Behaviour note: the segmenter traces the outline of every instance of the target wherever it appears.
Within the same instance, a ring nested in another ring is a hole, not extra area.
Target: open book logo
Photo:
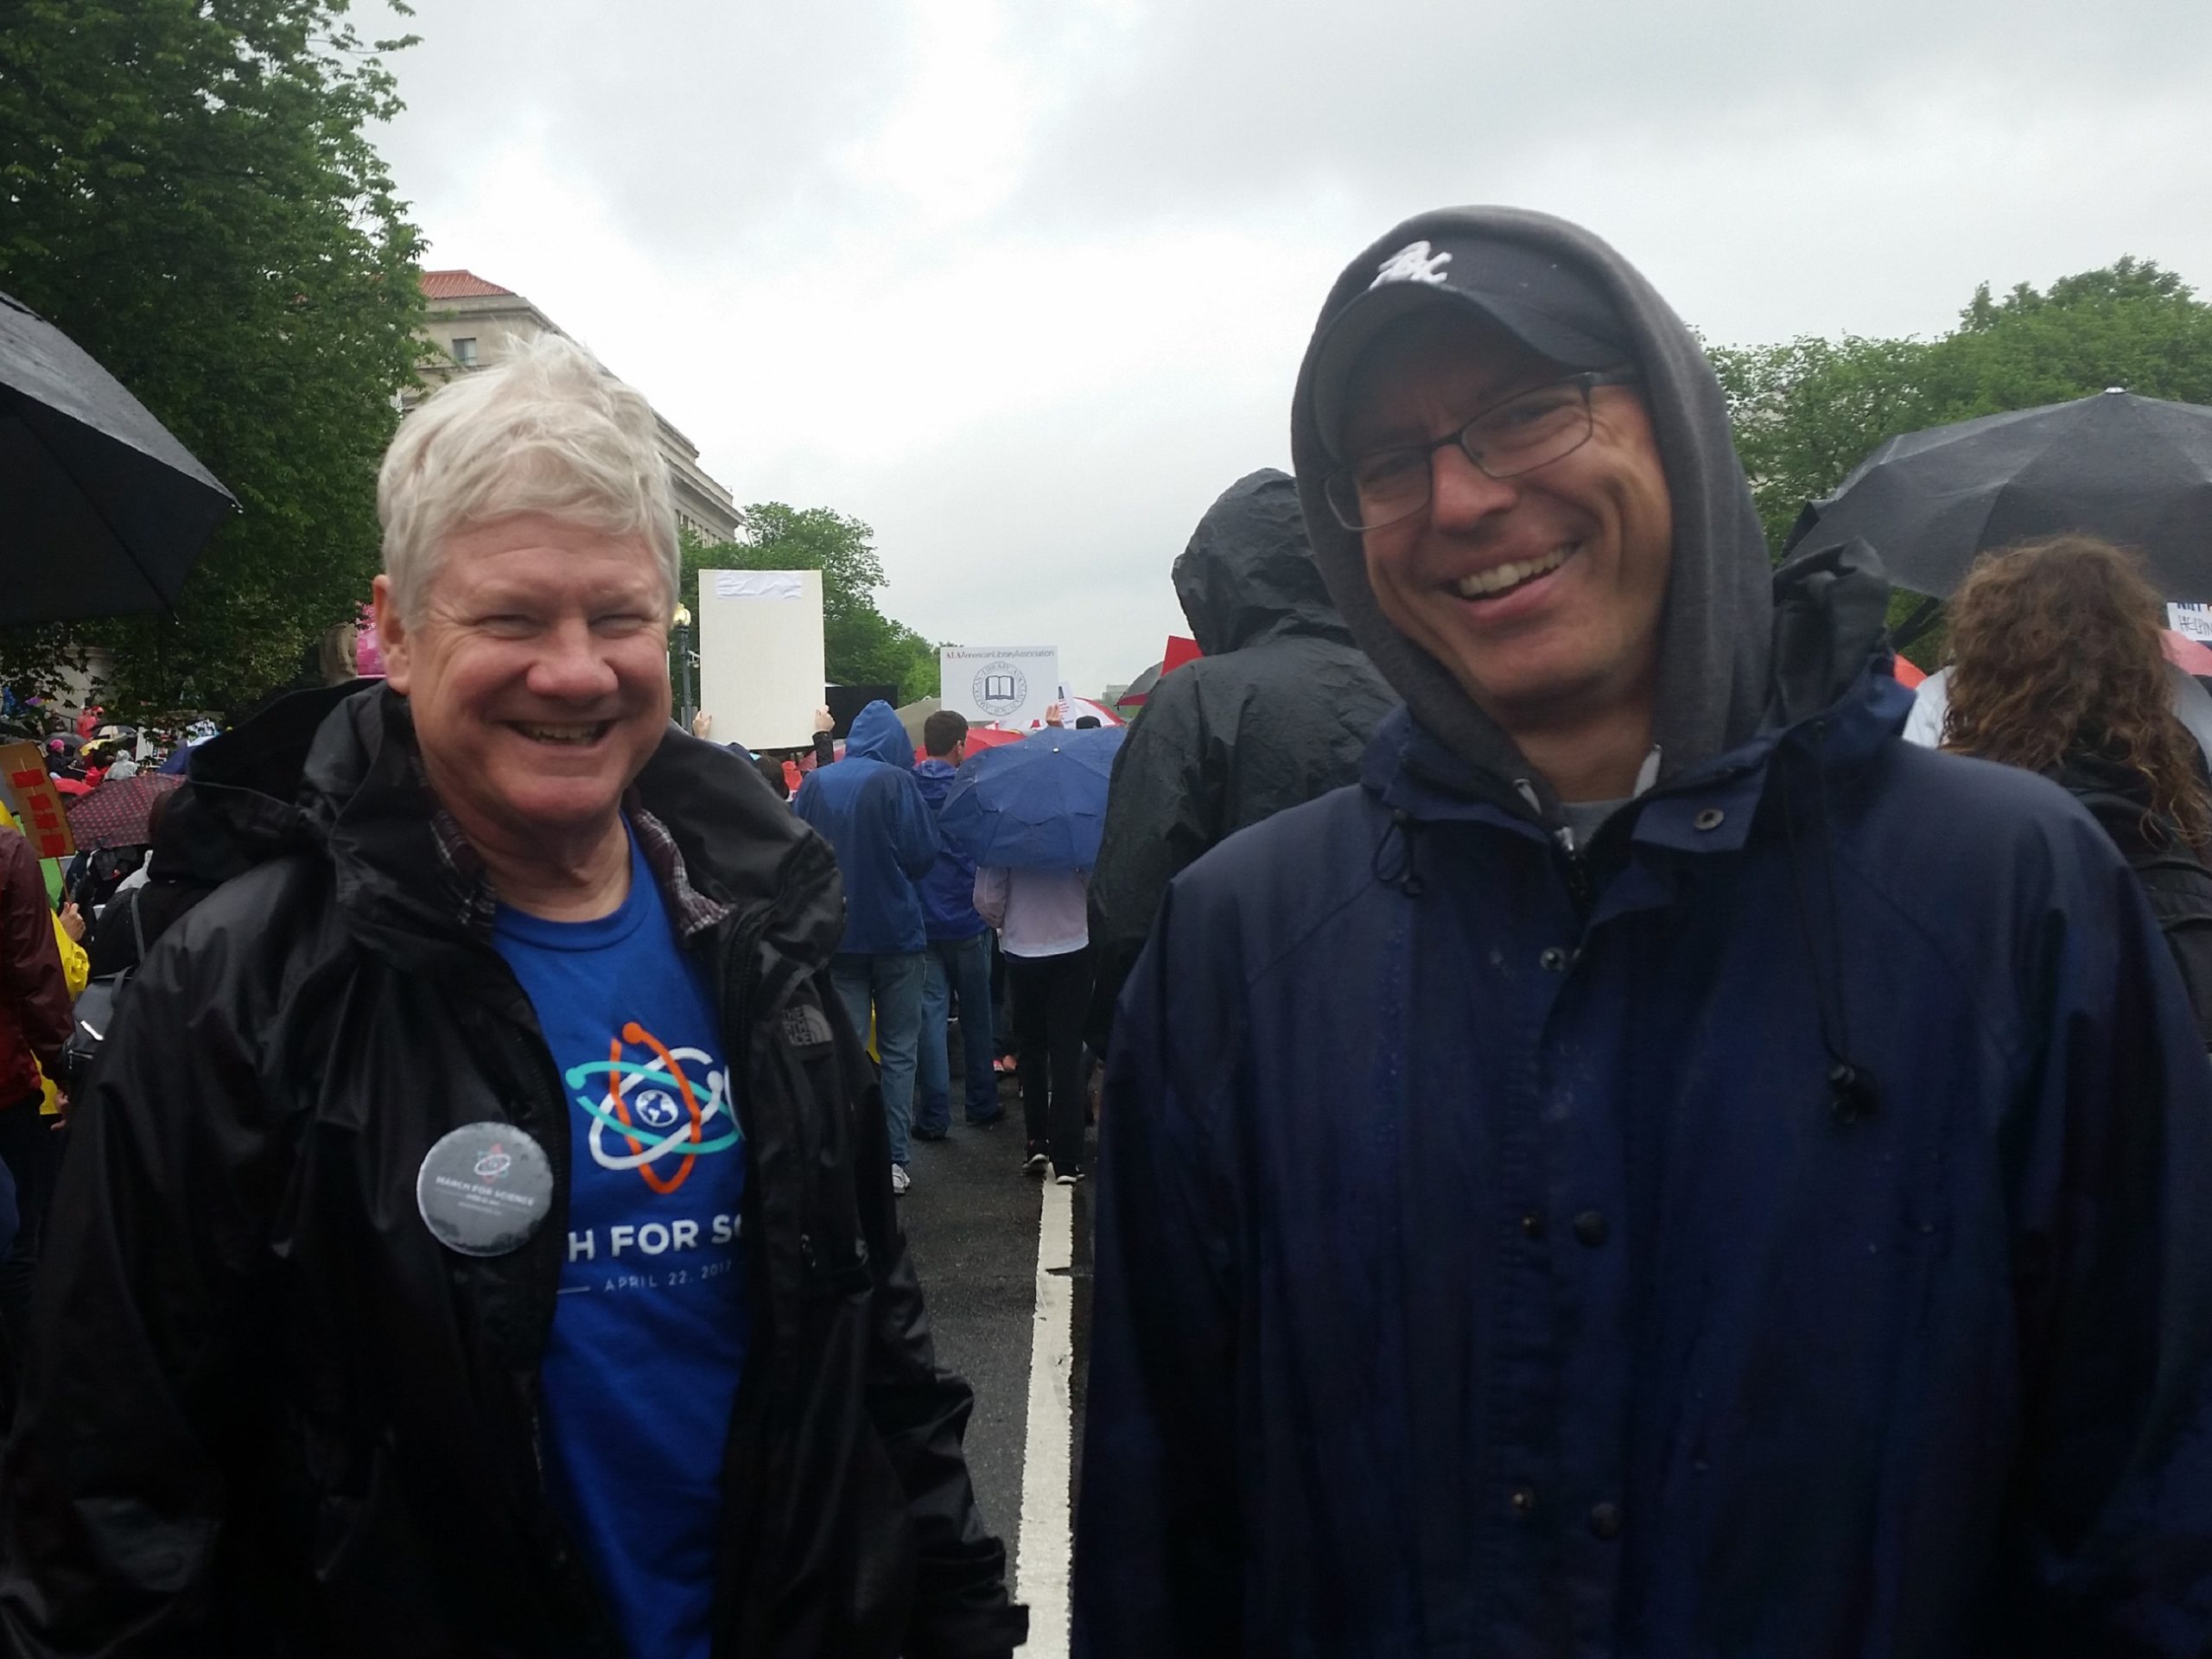
[[[976,706],[994,718],[1001,718],[1017,710],[1026,702],[1028,690],[1026,677],[1013,663],[999,660],[984,664],[975,676],[972,689]]]

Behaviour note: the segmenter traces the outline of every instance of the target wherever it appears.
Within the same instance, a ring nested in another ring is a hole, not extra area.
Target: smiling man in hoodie
[[[1294,397],[1294,450],[1309,532],[1339,609],[1408,708],[1383,722],[1359,783],[1236,836],[1175,880],[1125,999],[1109,1071],[1076,1594],[1076,1650],[1091,1656],[1878,1656],[2200,1654],[2212,1627],[2212,1079],[2153,921],[2091,821],[2044,779],[1907,747],[1882,626],[1885,586],[1864,548],[1823,549],[1771,572],[1713,378],[1694,340],[1638,273],[1586,232],[1535,213],[1467,208],[1409,220],[1353,260],[1325,302]]]

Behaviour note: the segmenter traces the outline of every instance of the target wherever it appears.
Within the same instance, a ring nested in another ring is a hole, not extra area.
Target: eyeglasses
[[[1383,448],[1355,459],[1326,476],[1324,491],[1332,512],[1344,529],[1358,531],[1382,528],[1421,511],[1431,499],[1434,454],[1439,448],[1455,444],[1485,475],[1499,480],[1521,475],[1563,458],[1588,442],[1592,429],[1590,393],[1597,386],[1633,384],[1640,378],[1630,369],[1585,372],[1519,392],[1482,411],[1453,432],[1429,442]]]

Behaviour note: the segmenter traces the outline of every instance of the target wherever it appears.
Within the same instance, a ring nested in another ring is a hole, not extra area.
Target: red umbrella
[[[969,752],[973,753],[1021,740],[1026,735],[1022,732],[979,725],[970,725],[964,739]],[[929,758],[925,749],[918,744],[914,750],[917,765]]]
[[[148,821],[154,800],[184,785],[183,775],[142,772],[127,779],[104,783],[67,810],[68,825],[79,849],[93,850],[110,846],[145,844],[150,838]]]

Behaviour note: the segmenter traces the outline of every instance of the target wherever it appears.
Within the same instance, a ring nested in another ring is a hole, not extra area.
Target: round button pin
[[[518,1249],[533,1236],[552,1208],[553,1174],[548,1154],[532,1136],[509,1122],[483,1121],[461,1126],[442,1137],[424,1157],[416,1179],[417,1207],[428,1229],[447,1248],[469,1256],[496,1256]]]

